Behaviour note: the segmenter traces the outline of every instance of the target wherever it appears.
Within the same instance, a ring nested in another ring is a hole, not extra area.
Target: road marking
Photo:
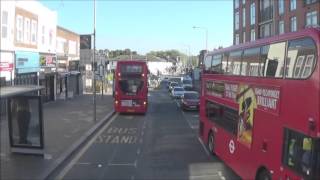
[[[191,179],[203,178],[210,177],[219,177],[219,175],[217,174],[212,174],[210,175],[192,175],[188,177]]]
[[[135,163],[109,163],[108,166],[134,166],[135,167],[136,166]]]
[[[220,170],[219,172],[218,170],[218,175],[220,176],[221,180],[225,180],[225,178]]]
[[[187,122],[187,123],[192,130],[193,128],[193,127],[187,118],[184,111],[181,111],[184,117],[184,118]]]
[[[141,152],[140,148],[138,148],[136,153],[137,153],[138,156]]]
[[[208,157],[209,155],[210,157],[210,154],[203,142],[200,138],[199,136],[198,139],[198,140],[202,146],[204,150]]]
[[[84,154],[88,149],[95,141],[98,136],[107,129],[108,126],[118,117],[118,113],[114,115],[97,134],[95,134],[93,138],[83,147],[80,151],[72,160],[59,174],[55,179],[57,180],[64,179],[64,177],[78,161]]]

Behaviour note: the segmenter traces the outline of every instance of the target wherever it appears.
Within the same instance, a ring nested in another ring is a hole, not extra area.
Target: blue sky
[[[232,0],[208,0],[204,1],[188,0],[169,1],[171,0],[157,1],[149,1],[145,0],[139,1],[124,1],[96,0],[96,45],[97,49],[123,49],[127,48],[138,51],[141,55],[153,50],[162,50],[175,49],[187,53],[190,46],[191,54],[197,55],[201,49],[205,49],[205,29],[192,29],[193,26],[207,27],[208,31],[208,49],[212,49],[221,45],[225,47],[232,44],[233,13],[232,8]],[[54,0],[42,0],[41,2],[50,9],[57,11],[58,15],[58,25],[66,28],[80,34],[87,34],[93,32],[93,1],[82,0],[78,1]]]

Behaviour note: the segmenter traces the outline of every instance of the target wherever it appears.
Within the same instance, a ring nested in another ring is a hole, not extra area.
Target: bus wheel
[[[210,132],[208,138],[208,148],[211,155],[214,155],[214,136],[212,132]]]
[[[258,175],[256,180],[272,180],[270,172],[266,169],[264,169],[260,171]]]

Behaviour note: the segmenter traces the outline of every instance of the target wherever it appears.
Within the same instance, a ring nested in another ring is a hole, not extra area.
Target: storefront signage
[[[91,35],[80,35],[80,49],[91,49]]]
[[[51,56],[41,55],[40,58],[40,66],[42,67],[46,66],[47,67],[56,67],[56,65],[57,61],[55,56]]]
[[[23,73],[38,72],[40,71],[39,54],[39,53],[23,51],[17,51],[16,54],[16,60],[15,58],[17,73],[19,74]]]
[[[13,63],[4,62],[0,62],[0,71],[7,71],[11,72],[13,69]]]

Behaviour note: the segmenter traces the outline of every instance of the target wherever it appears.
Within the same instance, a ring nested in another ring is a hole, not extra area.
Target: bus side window
[[[316,63],[315,58],[316,51],[316,47],[312,39],[310,38],[304,38],[300,39],[297,39],[289,41],[288,46],[286,68],[286,78],[303,79],[308,78],[311,74],[312,73]]]
[[[241,69],[241,59],[242,51],[234,51],[236,52],[231,52],[228,60],[228,71],[230,75],[240,75]]]
[[[221,58],[222,60],[222,55],[220,54],[218,55],[214,55],[212,61],[212,65],[211,69],[213,73],[217,74],[221,74],[222,65]]]
[[[228,65],[227,67],[228,63],[228,58],[229,54],[228,53],[224,53],[226,54],[223,54],[222,61],[222,74],[229,74],[227,73],[228,71]]]
[[[211,70],[212,59],[212,56],[211,55],[207,55],[204,60],[204,69],[207,73],[208,72]]]
[[[267,57],[263,56],[265,52],[261,53],[263,54],[262,57],[266,59],[261,59],[263,60],[265,65],[264,76],[267,77],[274,77],[279,78],[283,77],[284,65],[285,50],[286,42],[282,42],[280,43],[276,43],[269,45],[268,51],[267,53]]]
[[[260,48],[253,48],[251,49],[246,49],[244,52],[243,59],[242,57],[242,62],[241,75],[246,76],[259,76],[259,72],[260,60],[259,61]]]

